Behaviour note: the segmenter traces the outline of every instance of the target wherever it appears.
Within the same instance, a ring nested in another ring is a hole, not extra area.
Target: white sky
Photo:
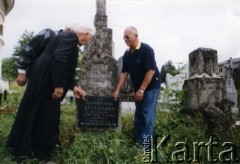
[[[199,47],[212,48],[218,51],[218,62],[229,59],[229,57],[240,57],[240,0],[107,0],[107,5],[108,27],[113,29],[113,40],[115,43],[115,52],[114,57],[117,59],[122,56],[127,47],[123,39],[123,31],[128,26],[135,26],[139,32],[139,37],[141,41],[149,44],[155,51],[156,60],[160,70],[163,64],[169,60],[175,63],[183,62],[188,63],[188,54]],[[3,38],[5,42],[2,53],[3,57],[8,57],[12,54],[13,50],[24,31],[25,30],[32,31],[36,33],[45,28],[52,28],[57,30],[64,27],[67,24],[76,22],[82,25],[89,25],[93,26],[94,18],[96,11],[96,0],[15,0],[15,4],[13,9],[6,17],[4,25],[4,34]]]

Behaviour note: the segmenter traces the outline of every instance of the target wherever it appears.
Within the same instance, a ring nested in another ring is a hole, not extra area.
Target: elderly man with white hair
[[[51,151],[59,142],[60,103],[63,99],[69,89],[72,89],[76,98],[79,98],[87,94],[80,88],[82,87],[76,85],[75,74],[78,58],[79,45],[83,45],[88,43],[94,35],[94,29],[77,25],[76,25],[69,31],[64,31],[55,36],[50,42],[42,54],[38,58],[32,68],[31,75],[25,92],[19,106],[18,111],[9,136],[7,145],[10,150],[17,158],[20,162],[28,158],[35,157],[42,161],[47,162],[51,160]]]

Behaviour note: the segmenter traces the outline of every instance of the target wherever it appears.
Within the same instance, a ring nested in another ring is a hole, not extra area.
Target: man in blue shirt
[[[155,116],[157,104],[157,100],[160,89],[160,74],[156,64],[154,50],[147,44],[140,42],[138,38],[138,30],[134,27],[127,27],[124,32],[124,39],[129,49],[125,51],[123,58],[123,65],[121,74],[119,76],[119,80],[116,89],[113,94],[114,98],[118,97],[120,91],[129,73],[134,89],[134,96],[136,108],[134,119],[134,134],[137,139],[142,145],[145,137],[152,136],[153,132]]]

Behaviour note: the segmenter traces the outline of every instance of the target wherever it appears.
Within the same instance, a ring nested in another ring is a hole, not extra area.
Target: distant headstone
[[[134,92],[133,86],[131,81],[130,76],[128,76],[122,87],[121,92],[120,90],[120,94],[125,94],[127,96],[128,94],[128,97],[133,97],[131,96],[132,92]],[[118,59],[117,63],[118,65],[118,75],[121,73],[123,64],[123,56],[122,56]]]
[[[102,104],[100,103],[101,100],[103,105],[106,101],[105,97],[111,97],[117,83],[117,78],[118,72],[117,61],[113,58],[112,49],[113,44],[112,39],[112,29],[107,28],[106,4],[106,0],[97,0],[97,12],[95,16],[95,22],[96,33],[89,44],[84,47],[84,54],[81,67],[80,74],[80,79],[81,87],[86,91],[89,96],[94,96],[87,99],[91,102],[85,101],[77,101],[78,105],[79,112],[79,116],[78,121],[83,123],[83,126],[80,126],[80,128],[85,127],[86,123],[85,117],[80,117],[87,113],[83,109],[89,108],[89,112],[92,114],[87,115],[88,122],[92,124],[95,120],[98,125],[96,127],[100,128],[106,126],[107,118],[111,122],[113,118],[106,116],[103,121],[103,125],[100,126],[100,117],[104,117],[98,113],[96,115],[99,115],[98,122],[96,120],[94,108],[100,111],[101,110],[107,114],[107,112],[103,106],[101,105],[98,108],[97,106],[89,107],[89,105],[96,103]],[[120,121],[120,112],[118,112],[118,108],[111,107],[112,113],[115,109],[115,115],[116,113]],[[116,127],[120,127],[120,123],[114,122],[116,123]],[[115,126],[113,122],[110,127]],[[95,127],[95,126],[87,126],[90,127]],[[108,99],[113,99],[112,97]]]
[[[228,64],[227,64],[223,66],[227,69],[227,73],[226,84],[227,96],[230,100],[234,102],[234,104],[232,108],[232,112],[234,113],[238,113],[237,102],[238,97],[237,99],[237,93],[232,76],[233,69],[237,67],[238,66],[233,65],[232,59],[231,57],[228,61]]]
[[[114,99],[113,97],[103,97],[91,96],[87,96],[83,99],[78,99],[78,126],[81,128],[95,128],[106,129],[104,128],[110,129],[114,129],[118,127],[119,123],[119,101]]]
[[[167,87],[171,90],[173,90],[177,91],[182,90],[182,88],[185,78],[186,80],[186,75],[184,74],[178,74],[175,76],[170,75],[172,74],[167,73],[166,76],[166,83]]]

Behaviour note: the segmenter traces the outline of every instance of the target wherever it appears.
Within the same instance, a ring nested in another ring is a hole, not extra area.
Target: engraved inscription
[[[78,121],[79,127],[88,128],[116,128],[118,125],[118,117],[119,101],[117,101],[111,97],[104,97],[88,96],[84,99],[82,99],[78,100]]]

